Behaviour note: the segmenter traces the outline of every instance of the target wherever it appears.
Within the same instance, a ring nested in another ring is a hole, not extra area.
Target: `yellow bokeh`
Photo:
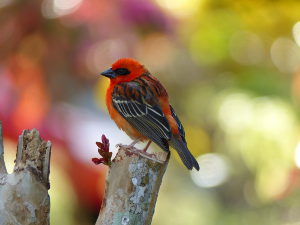
[[[206,0],[156,0],[157,3],[162,7],[168,10],[173,14],[179,17],[186,17],[191,16],[200,9],[203,4],[204,4]]]

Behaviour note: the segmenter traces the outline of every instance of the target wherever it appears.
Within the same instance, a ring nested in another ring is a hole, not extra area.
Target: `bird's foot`
[[[149,153],[143,150],[139,152],[141,153],[140,154],[144,155],[150,158],[157,158],[156,154],[152,153]]]
[[[117,148],[121,148],[130,149],[135,149],[134,145],[130,144],[131,145],[125,145],[120,143],[116,145]]]
[[[143,152],[145,152],[146,153],[148,148],[149,148],[150,145],[152,141],[150,139],[147,144],[143,150]]]
[[[129,145],[117,144],[116,147],[121,148],[127,149],[126,154],[130,156],[131,155],[135,154],[136,155],[142,155],[146,156],[150,158],[155,158],[156,156],[156,155],[152,153],[148,153],[147,150],[148,147],[143,149],[144,150],[138,149],[131,144]]]
[[[137,139],[132,142],[132,143],[128,145],[118,144],[116,145],[117,149],[119,147],[121,147],[129,149],[136,148],[134,147],[136,143],[137,144],[140,140],[140,138],[137,138]]]

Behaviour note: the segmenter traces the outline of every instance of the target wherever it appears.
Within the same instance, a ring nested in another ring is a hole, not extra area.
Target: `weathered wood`
[[[49,225],[50,199],[48,193],[49,186],[50,160],[51,143],[43,141],[39,136],[39,132],[35,129],[31,130],[25,130],[19,138],[16,160],[14,170],[12,174],[4,174],[0,175],[0,224],[3,225]],[[5,167],[0,160],[0,164]]]
[[[105,198],[104,198],[96,225],[150,225],[151,223],[160,186],[169,161],[169,154],[163,153],[159,154],[157,153],[150,156],[137,151],[136,149],[128,148],[125,146],[120,146],[118,153],[113,161],[107,177]]]
[[[7,171],[5,166],[4,155],[3,139],[2,128],[2,123],[0,120],[0,177],[2,173],[3,174],[7,174]]]

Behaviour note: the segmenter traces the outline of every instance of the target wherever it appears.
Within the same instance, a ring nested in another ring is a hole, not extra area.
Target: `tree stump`
[[[111,165],[106,182],[106,191],[99,215],[96,225],[150,225],[153,217],[156,202],[160,186],[169,161],[169,154],[166,153],[146,154],[133,148],[129,148],[121,145],[117,154]]]
[[[3,147],[2,126],[0,122],[0,225],[49,225],[50,199],[48,194],[49,184],[50,162],[51,142],[46,142],[41,139],[39,133],[36,129],[30,130],[25,130],[19,138],[15,163],[13,174],[8,174],[5,165],[3,156],[4,152]]]

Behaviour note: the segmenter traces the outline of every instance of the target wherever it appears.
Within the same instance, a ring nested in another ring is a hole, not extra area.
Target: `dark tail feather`
[[[192,170],[194,168],[199,171],[200,168],[198,163],[194,157],[193,156],[188,149],[186,144],[181,140],[177,139],[173,137],[172,138],[170,142],[170,146],[171,146],[176,150],[184,164],[189,170]]]

